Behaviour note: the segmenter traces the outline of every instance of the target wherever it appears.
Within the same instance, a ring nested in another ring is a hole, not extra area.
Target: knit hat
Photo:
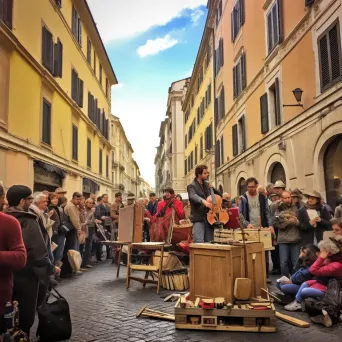
[[[22,199],[24,199],[32,195],[32,193],[31,189],[26,186],[22,185],[14,185],[10,187],[7,192],[7,200],[10,207],[18,205]]]

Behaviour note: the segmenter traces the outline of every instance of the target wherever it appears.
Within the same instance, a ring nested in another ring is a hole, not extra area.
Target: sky
[[[87,0],[102,38],[119,83],[112,88],[112,114],[119,117],[134,151],[133,157],[138,163],[142,177],[154,187],[155,181],[154,175],[155,171],[154,160],[156,152],[156,148],[159,144],[159,130],[161,121],[165,120],[167,105],[168,89],[172,82],[191,76],[192,70],[196,57],[202,35],[207,13],[206,5],[208,0]]]

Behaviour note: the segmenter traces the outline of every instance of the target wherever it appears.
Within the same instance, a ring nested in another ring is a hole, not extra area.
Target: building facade
[[[169,88],[168,97],[166,119],[161,123],[159,136],[160,140],[155,159],[156,171],[155,179],[156,183],[156,192],[160,195],[164,187],[172,187],[176,193],[181,193],[185,191],[186,187],[184,176],[184,140],[179,138],[184,136],[184,113],[182,109],[182,102],[185,95],[190,78],[188,78],[173,82]]]
[[[215,112],[216,145],[220,144],[221,151],[216,161],[217,183],[234,195],[240,195],[246,190],[245,179],[250,176],[255,176],[262,183],[274,182],[279,179],[283,180],[289,189],[297,187],[305,191],[314,189],[319,191],[334,209],[335,199],[341,193],[342,163],[341,155],[342,149],[342,94],[341,31],[342,9],[341,0],[255,0],[251,1],[237,0],[210,0],[209,5],[209,24],[215,26],[215,99],[219,99],[224,90],[224,111]]]
[[[0,178],[7,187],[16,184],[24,184],[36,191],[47,190],[51,191],[60,186],[66,189],[69,195],[75,191],[83,192],[87,197],[91,192],[111,194],[112,184],[110,169],[111,153],[109,115],[111,111],[111,86],[118,83],[86,1],[76,0],[49,0],[36,2],[12,0],[2,0],[0,4],[0,90]]]
[[[122,192],[124,200],[129,195],[138,196],[140,183],[140,171],[138,166],[132,155],[134,152],[119,118],[111,114],[111,144],[113,148],[112,155],[112,170],[113,192],[113,198],[116,192]]]
[[[214,101],[214,91],[215,87],[213,69],[214,65],[213,54],[214,31],[210,26],[207,20],[190,81],[182,103],[184,114],[184,145],[185,149],[184,158],[184,176],[185,184],[190,184],[194,178],[196,165],[204,164],[208,166],[210,175],[210,180],[215,184],[215,175],[214,158],[215,154],[214,137],[214,106],[218,105]]]

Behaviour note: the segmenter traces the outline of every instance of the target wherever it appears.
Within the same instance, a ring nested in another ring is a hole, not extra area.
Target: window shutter
[[[78,76],[77,72],[73,69],[72,70],[72,99],[78,103]]]
[[[220,99],[216,98],[215,98],[214,113],[215,123],[215,127],[217,127],[219,123],[219,119],[218,106],[219,108],[218,101]]]
[[[208,96],[209,100],[208,104],[212,103],[211,102],[211,84],[210,82],[209,87]]]
[[[44,99],[43,102],[43,112],[42,129],[43,127],[42,136],[42,141],[45,143],[49,145],[51,145],[51,104],[49,103]]]
[[[73,125],[72,128],[72,159],[77,161],[78,159],[78,131],[77,127]]]
[[[283,0],[277,0],[277,4],[278,14],[277,18],[278,20],[277,27],[278,25],[278,38],[277,42],[280,43],[282,42],[284,38],[283,35]]]
[[[92,96],[90,92],[88,90],[88,117],[92,122]]]
[[[214,50],[214,74],[216,77],[217,73],[217,50]]]
[[[197,165],[198,161],[198,147],[196,144],[195,149],[195,165]]]
[[[89,139],[87,139],[87,166],[90,167],[91,167],[91,140]]]
[[[185,136],[185,142],[184,140],[185,146],[186,149],[187,145],[187,133]]]
[[[45,27],[43,27],[42,32],[42,62],[45,67],[52,73],[53,73],[53,57],[54,49],[52,35]]]
[[[187,175],[187,159],[185,159],[184,164],[184,174]]]
[[[91,55],[92,49],[91,42],[88,36],[87,45],[87,60],[90,65],[91,63]]]
[[[78,15],[76,10],[74,6],[73,5],[72,12],[72,31],[75,38],[79,38],[77,37],[78,25]]]
[[[101,121],[101,111],[99,107],[97,110],[97,125],[98,129],[100,129]]]
[[[241,56],[241,75],[242,85],[242,89],[243,91],[246,87],[247,82],[246,81],[246,56],[244,52]]]
[[[240,21],[241,27],[245,22],[245,0],[240,0]]]
[[[99,173],[102,174],[102,149],[99,149]]]
[[[276,78],[275,81],[275,97],[276,95],[275,104],[275,117],[276,121],[275,124],[277,125],[281,125],[281,113],[280,96],[280,89],[279,78]]]
[[[215,164],[216,168],[220,166],[220,141],[218,140],[216,141],[215,150]]]
[[[233,152],[233,156],[237,156],[238,154],[238,128],[236,123],[232,128],[232,138]]]
[[[56,77],[58,77],[62,78],[62,74],[63,56],[63,46],[59,39],[58,38],[57,42],[54,47],[54,71],[53,75]]]
[[[266,92],[265,94],[261,96],[260,100],[260,104],[261,122],[261,133],[264,134],[268,132],[269,130],[268,108],[268,96]]]
[[[340,79],[341,73],[341,60],[340,43],[339,26],[337,23],[329,32],[329,47],[330,51],[331,71],[331,81],[333,81],[337,79]]]
[[[319,47],[320,67],[322,88],[322,90],[326,89],[326,86],[329,85],[330,81],[330,71],[329,62],[328,41],[328,37],[329,36],[325,35],[320,39],[319,43]]]
[[[203,158],[203,148],[204,150],[203,141],[203,136],[201,136],[200,141],[200,160],[204,159]]]
[[[200,107],[198,107],[197,112],[197,121],[199,125],[200,122]]]
[[[84,84],[83,80],[79,79],[78,80],[78,104],[80,108],[83,108],[83,104],[84,88]]]
[[[79,43],[80,47],[82,47],[82,24],[80,19],[78,16],[78,35],[77,39]]]
[[[235,39],[234,20],[234,8],[233,11],[231,13],[231,40],[233,43]]]
[[[246,144],[246,130],[245,119],[245,115],[243,115],[240,120],[241,120],[241,130],[242,146],[242,152],[246,151],[247,147]]]
[[[225,96],[224,87],[223,85],[221,90],[220,97],[221,101],[220,110],[221,110],[220,117],[220,122],[225,116]]]
[[[223,165],[224,163],[224,147],[223,138],[223,134],[221,137],[220,148],[221,146],[220,155],[220,165]]]
[[[237,68],[235,65],[233,68],[233,98],[234,100],[237,96],[237,81],[236,83],[237,75]]]
[[[311,6],[315,1],[316,0],[305,0],[305,6]]]
[[[109,157],[107,154],[106,159],[106,176],[108,179],[109,175]]]
[[[209,134],[208,132],[209,138],[209,151],[213,146],[213,127],[212,122],[209,126]]]
[[[268,44],[268,53],[270,53],[272,51],[273,47],[273,39],[272,22],[272,12],[270,12],[267,17],[267,26]]]
[[[221,37],[220,42],[220,69],[224,64],[224,57],[223,40]]]

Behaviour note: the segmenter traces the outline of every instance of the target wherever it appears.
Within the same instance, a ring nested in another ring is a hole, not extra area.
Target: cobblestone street
[[[90,270],[81,277],[65,280],[58,287],[58,291],[67,298],[71,311],[73,326],[73,334],[70,341],[127,341],[131,342],[140,341],[152,342],[167,341],[185,341],[189,342],[202,341],[255,341],[260,338],[264,342],[286,341],[335,342],[342,340],[338,336],[342,334],[342,324],[329,329],[322,326],[313,325],[307,329],[301,329],[280,321],[277,322],[277,333],[268,334],[211,332],[195,331],[188,330],[184,331],[176,330],[172,322],[152,320],[143,318],[137,319],[136,314],[141,307],[147,304],[152,308],[173,313],[174,303],[164,303],[162,297],[170,292],[162,290],[160,296],[156,294],[155,287],[147,286],[144,290],[142,285],[136,282],[132,282],[130,290],[126,290],[125,283],[125,267],[122,267],[120,277],[116,279],[116,267],[107,261]],[[305,313],[296,313],[295,317],[308,320]],[[37,341],[33,336],[36,330],[36,323],[32,330],[32,341]]]

